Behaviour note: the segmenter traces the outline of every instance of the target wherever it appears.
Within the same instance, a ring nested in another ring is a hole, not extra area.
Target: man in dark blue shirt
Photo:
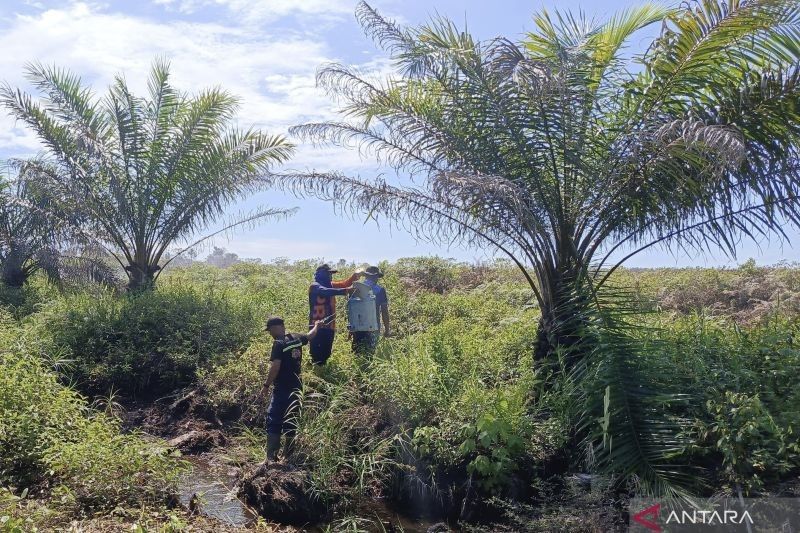
[[[369,286],[375,296],[376,311],[378,326],[378,330],[373,332],[353,332],[352,337],[352,349],[354,353],[364,355],[371,355],[375,350],[380,334],[381,324],[383,324],[385,336],[390,336],[390,328],[388,308],[388,297],[385,288],[378,283],[379,279],[383,277],[384,275],[377,266],[371,266],[364,270],[364,283]]]
[[[266,423],[267,427],[267,459],[275,462],[280,446],[281,435],[286,434],[284,458],[289,455],[296,430],[292,412],[296,406],[301,386],[302,347],[317,335],[322,321],[316,321],[313,328],[306,334],[286,333],[283,318],[270,316],[265,327],[274,340],[270,358],[271,362],[267,379],[260,394],[265,395],[274,383],[274,388],[268,410]]]

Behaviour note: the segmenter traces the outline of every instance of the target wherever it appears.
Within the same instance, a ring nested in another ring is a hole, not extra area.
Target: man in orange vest
[[[347,294],[353,292],[352,283],[364,274],[363,270],[358,270],[345,280],[339,281],[332,281],[332,275],[338,271],[331,269],[330,264],[324,263],[317,268],[314,277],[314,281],[309,288],[309,324],[314,324],[318,321],[323,321],[316,336],[310,343],[310,352],[313,365],[324,365],[330,356],[335,335],[335,315],[336,311],[335,296]]]

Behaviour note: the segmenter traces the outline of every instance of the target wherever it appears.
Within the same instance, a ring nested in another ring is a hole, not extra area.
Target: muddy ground
[[[172,397],[136,402],[127,402],[121,415],[124,428],[164,439],[191,464],[191,472],[182,479],[177,497],[183,511],[190,515],[201,516],[207,525],[218,524],[224,530],[237,530],[257,527],[283,531],[313,531],[338,530],[337,519],[326,506],[308,496],[305,485],[308,473],[299,467],[281,460],[276,463],[242,464],[229,455],[233,435],[239,430],[237,413],[222,415],[204,405],[199,390],[189,390]],[[459,530],[445,523],[442,516],[410,514],[403,511],[402,503],[366,498],[355,505],[355,515],[365,517],[358,527],[378,531],[397,531],[434,533]]]

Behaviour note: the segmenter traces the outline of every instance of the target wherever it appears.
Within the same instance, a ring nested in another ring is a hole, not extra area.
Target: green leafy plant
[[[700,441],[722,455],[722,466],[721,479],[731,488],[741,489],[748,495],[763,489],[765,480],[778,478],[794,469],[800,468],[800,445],[796,431],[791,427],[780,427],[757,396],[728,391],[717,400],[707,400],[706,407],[711,418],[711,422],[699,422],[697,430]]]
[[[507,421],[488,413],[480,417],[475,424],[467,424],[462,427],[461,435],[464,440],[458,449],[464,456],[472,457],[467,466],[468,473],[475,475],[481,487],[490,492],[497,492],[507,484],[509,477],[518,467],[518,458],[524,450],[524,441]],[[504,401],[500,401],[500,409],[506,409],[509,405]]]
[[[54,498],[64,507],[73,507],[76,511],[94,509],[109,510],[119,505],[163,502],[174,489],[182,465],[166,454],[166,447],[145,441],[139,434],[122,434],[117,419],[91,410],[82,396],[59,383],[57,375],[46,367],[40,357],[27,352],[36,348],[34,344],[8,342],[7,332],[0,330],[0,421],[0,477],[5,482],[24,489],[23,495],[27,493],[27,487],[52,487]]]

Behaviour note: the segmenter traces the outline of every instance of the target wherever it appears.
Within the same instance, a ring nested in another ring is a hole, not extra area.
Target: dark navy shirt
[[[274,340],[273,342],[270,360],[273,361],[280,360],[281,364],[278,374],[275,380],[275,389],[284,392],[290,392],[301,388],[301,379],[300,379],[302,356],[302,346],[308,344],[308,338],[305,334],[287,333],[283,340]]]

